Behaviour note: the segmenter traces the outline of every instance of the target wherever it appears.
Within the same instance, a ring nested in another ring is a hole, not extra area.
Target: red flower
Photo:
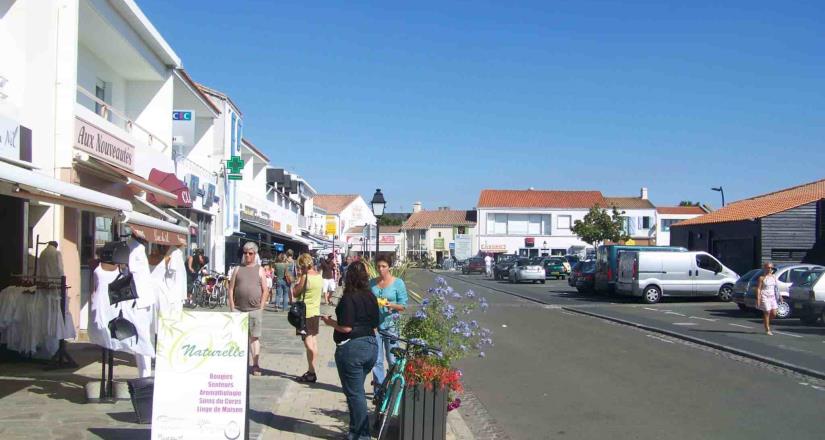
[[[408,386],[414,386],[420,384],[430,389],[437,386],[441,389],[446,389],[450,391],[459,393],[463,391],[463,386],[461,382],[461,373],[457,370],[435,364],[431,362],[425,357],[416,357],[409,360],[406,366],[405,373],[405,378]]]

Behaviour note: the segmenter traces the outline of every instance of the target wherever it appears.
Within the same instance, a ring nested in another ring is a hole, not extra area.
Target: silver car
[[[534,264],[527,258],[518,258],[510,268],[508,278],[511,283],[519,283],[523,281],[529,281],[545,283],[545,277],[546,273],[544,267],[540,265]]]
[[[779,303],[776,313],[776,317],[780,319],[784,319],[791,316],[793,310],[788,301],[789,292],[792,285],[800,281],[805,274],[814,269],[822,268],[822,266],[807,264],[777,264],[774,269],[774,273],[777,278],[777,285],[782,299]],[[762,271],[760,268],[756,273],[752,275],[747,284],[747,288],[741,296],[734,293],[734,300],[741,309],[756,309],[756,296],[758,285],[758,280],[762,275]]]

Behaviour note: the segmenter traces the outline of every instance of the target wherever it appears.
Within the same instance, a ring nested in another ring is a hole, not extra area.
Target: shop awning
[[[141,193],[146,193],[146,199],[152,203],[163,206],[178,206],[178,195],[161,188],[156,184],[136,174],[109,164],[90,156],[81,156],[80,160],[75,161],[79,165],[91,169],[95,174],[108,177],[110,179],[117,181],[121,181],[130,187],[137,196]]]
[[[147,241],[163,245],[176,246],[183,246],[187,245],[188,229],[157,218],[133,211],[133,212],[122,213],[121,222],[125,223],[133,229],[140,232],[144,236]]]
[[[149,182],[166,191],[177,196],[177,207],[188,208],[192,206],[191,196],[187,185],[171,173],[161,171],[153,168],[150,172],[148,180]]]
[[[296,242],[302,245],[308,245],[302,240],[297,237],[290,234],[277,231],[265,225],[245,219],[241,219],[241,224],[246,225],[253,228],[269,234],[278,239],[282,241],[287,241]]]
[[[56,179],[37,172],[18,167],[4,162],[0,162],[0,179],[6,183],[3,187],[3,193],[11,196],[42,201],[49,203],[73,207],[86,210],[107,212],[116,211],[132,211],[132,204],[126,200]]]

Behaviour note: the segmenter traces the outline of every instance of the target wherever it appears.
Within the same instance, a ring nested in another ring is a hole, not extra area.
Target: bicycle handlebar
[[[429,351],[433,353],[441,353],[442,351],[440,348],[431,346],[417,342],[405,339],[391,333],[387,332],[383,330],[379,330],[379,334],[384,338],[394,341],[398,341],[403,342],[409,346],[414,346],[424,350]]]

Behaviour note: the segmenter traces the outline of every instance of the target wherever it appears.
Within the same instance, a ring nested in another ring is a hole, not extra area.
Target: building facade
[[[656,207],[657,220],[656,231],[656,244],[662,246],[667,246],[671,245],[671,226],[682,221],[687,220],[701,216],[710,212],[707,208],[699,206],[685,206],[663,207]]]
[[[420,210],[420,205],[415,208],[413,214],[401,225],[401,230],[405,233],[406,253],[407,258],[413,260],[420,260],[424,258],[441,262],[445,257],[449,258],[466,259],[478,253],[478,248],[474,246],[476,231],[476,211],[441,209],[433,211]]]

